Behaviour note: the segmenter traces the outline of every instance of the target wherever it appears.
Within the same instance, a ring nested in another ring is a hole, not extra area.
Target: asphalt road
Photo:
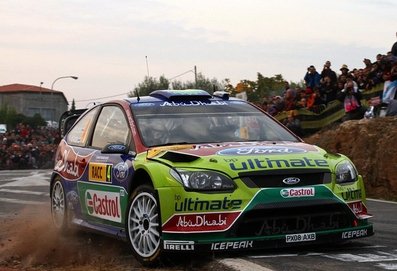
[[[229,267],[240,270],[272,270],[276,271],[287,270],[391,270],[397,270],[397,203],[368,200],[368,211],[375,216],[371,219],[375,229],[374,236],[335,246],[308,247],[296,249],[276,249],[251,253],[225,254],[220,254],[213,257],[208,257],[208,261],[214,260],[219,261]],[[0,171],[0,223],[11,217],[20,215],[27,208],[44,208],[49,210],[49,188],[50,170],[20,170],[16,171]]]

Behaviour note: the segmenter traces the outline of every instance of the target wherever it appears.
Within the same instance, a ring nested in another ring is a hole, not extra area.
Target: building
[[[38,86],[19,84],[11,84],[9,85],[0,86],[0,107],[6,106],[10,108],[14,108],[16,112],[31,117],[38,113],[39,113],[44,120],[58,121],[62,113],[68,110],[68,103],[62,91],[56,91]]]

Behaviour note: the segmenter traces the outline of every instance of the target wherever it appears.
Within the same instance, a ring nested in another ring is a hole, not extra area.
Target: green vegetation
[[[7,124],[8,130],[14,129],[18,123],[20,123],[27,124],[33,128],[35,128],[39,126],[46,126],[46,122],[45,121],[41,116],[40,114],[36,114],[32,117],[28,117],[22,114],[18,113],[17,113],[15,109],[7,106],[4,106],[0,107],[0,123],[5,124]]]
[[[239,81],[236,86],[233,86],[229,79],[219,82],[216,78],[210,79],[201,73],[197,73],[197,81],[188,81],[184,82],[176,80],[168,80],[163,74],[159,79],[152,77],[145,77],[143,81],[129,93],[128,97],[140,96],[144,96],[155,90],[162,89],[202,89],[212,93],[217,90],[224,90],[229,92],[233,97],[238,93],[245,91],[247,93],[248,101],[255,103],[261,103],[264,97],[279,95],[283,92],[285,85],[285,80],[281,74],[278,74],[271,77],[264,77],[261,73],[257,73],[257,80],[253,81],[244,79]],[[302,84],[292,82],[289,84],[294,87]]]

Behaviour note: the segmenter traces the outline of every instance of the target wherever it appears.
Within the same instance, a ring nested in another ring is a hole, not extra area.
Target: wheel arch
[[[142,185],[149,185],[155,189],[154,184],[151,177],[147,171],[143,169],[138,169],[135,173],[132,179],[131,185],[128,192],[130,196],[132,194],[136,188]]]
[[[57,180],[60,180],[61,178],[59,174],[54,172],[53,172],[50,179],[50,195],[51,197],[54,182]]]

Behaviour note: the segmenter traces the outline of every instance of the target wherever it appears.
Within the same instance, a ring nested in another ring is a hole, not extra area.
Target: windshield
[[[201,102],[193,103],[171,103],[167,102],[159,103],[151,103],[133,104],[132,109],[135,115],[137,122],[144,144],[149,147],[173,144],[192,143],[190,144],[207,143],[234,142],[251,141],[297,141],[299,140],[276,122],[253,106],[244,102],[238,101],[209,101],[205,103]]]

